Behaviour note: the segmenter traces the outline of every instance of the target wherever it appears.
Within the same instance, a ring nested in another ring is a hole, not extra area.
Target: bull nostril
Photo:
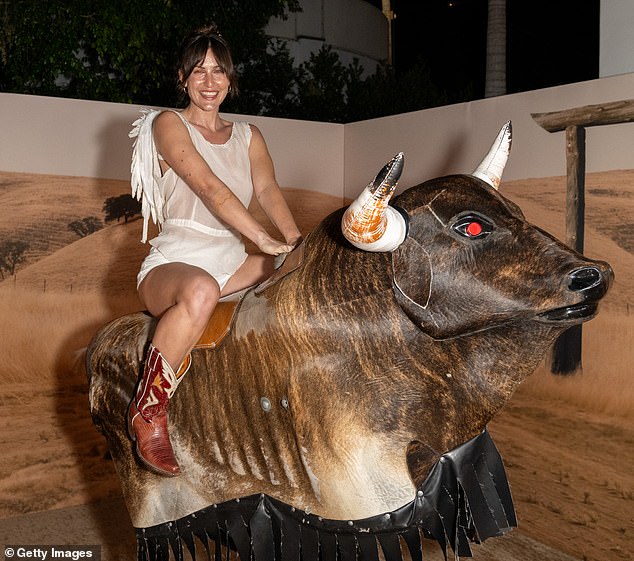
[[[569,283],[568,288],[573,291],[580,292],[594,287],[601,283],[602,277],[600,270],[595,267],[582,267],[571,272],[569,276]]]

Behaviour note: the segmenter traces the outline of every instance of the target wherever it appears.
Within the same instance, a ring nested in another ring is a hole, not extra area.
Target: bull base
[[[395,511],[360,520],[328,520],[292,507],[266,495],[254,495],[213,505],[174,521],[136,530],[139,561],[167,561],[172,553],[174,559],[183,559],[185,547],[193,560],[200,558],[226,561],[236,551],[242,561],[378,561],[380,548],[385,561],[403,561],[400,543],[405,543],[412,561],[422,561],[422,538],[435,539],[446,554],[448,545],[456,556],[471,557],[470,542],[479,543],[490,537],[502,535],[517,525],[512,499],[502,460],[486,428],[481,434],[442,456],[418,491],[414,500]]]

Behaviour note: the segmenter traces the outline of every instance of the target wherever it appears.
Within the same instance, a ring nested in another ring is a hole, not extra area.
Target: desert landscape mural
[[[24,261],[17,264],[13,275],[5,267],[0,285],[0,446],[0,536],[8,543],[102,543],[103,559],[134,559],[134,533],[122,507],[119,484],[103,438],[93,427],[88,410],[86,377],[83,362],[85,347],[99,327],[117,316],[142,309],[135,292],[136,272],[149,247],[140,243],[141,223],[139,217],[107,223],[100,229],[82,237],[68,225],[89,216],[103,220],[104,200],[130,192],[127,181],[0,172],[0,240],[22,241]],[[474,558],[485,560],[575,559],[593,561],[634,559],[634,384],[632,380],[634,319],[634,169],[589,174],[586,179],[586,255],[610,262],[617,280],[601,306],[598,317],[583,326],[583,371],[569,377],[551,375],[547,360],[523,386],[489,428],[506,464],[520,526],[507,537],[474,547]],[[529,221],[564,239],[565,177],[503,181],[500,191],[521,206]],[[314,193],[307,184],[283,189],[303,233],[308,233],[322,218],[346,202],[338,197]],[[73,522],[73,511],[78,514],[97,532],[87,537],[84,525]]]

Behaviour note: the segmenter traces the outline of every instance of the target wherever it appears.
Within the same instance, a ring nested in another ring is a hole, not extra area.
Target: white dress
[[[152,122],[161,111],[145,111],[143,116],[136,122],[130,136],[136,138],[132,161],[132,194],[141,201],[144,222],[142,242],[147,241],[147,229],[150,216],[159,225],[159,235],[148,242],[152,247],[149,254],[143,262],[137,280],[137,287],[150,270],[159,265],[171,262],[181,262],[200,267],[214,277],[222,288],[244,261],[247,256],[240,234],[210,212],[184,181],[170,168],[162,176],[159,161],[161,157],[157,152],[152,134]],[[233,122],[230,139],[225,144],[211,144],[179,112],[175,111],[186,125],[195,147],[219,179],[227,185],[246,208],[249,204],[253,193],[250,162],[248,151],[251,138],[251,128],[247,122]]]

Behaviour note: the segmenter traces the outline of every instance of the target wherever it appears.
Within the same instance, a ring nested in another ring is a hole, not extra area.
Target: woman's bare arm
[[[249,152],[253,185],[255,194],[260,205],[271,221],[288,243],[295,244],[301,239],[301,234],[289,209],[275,177],[274,166],[264,139],[258,128],[251,124],[252,136]]]

